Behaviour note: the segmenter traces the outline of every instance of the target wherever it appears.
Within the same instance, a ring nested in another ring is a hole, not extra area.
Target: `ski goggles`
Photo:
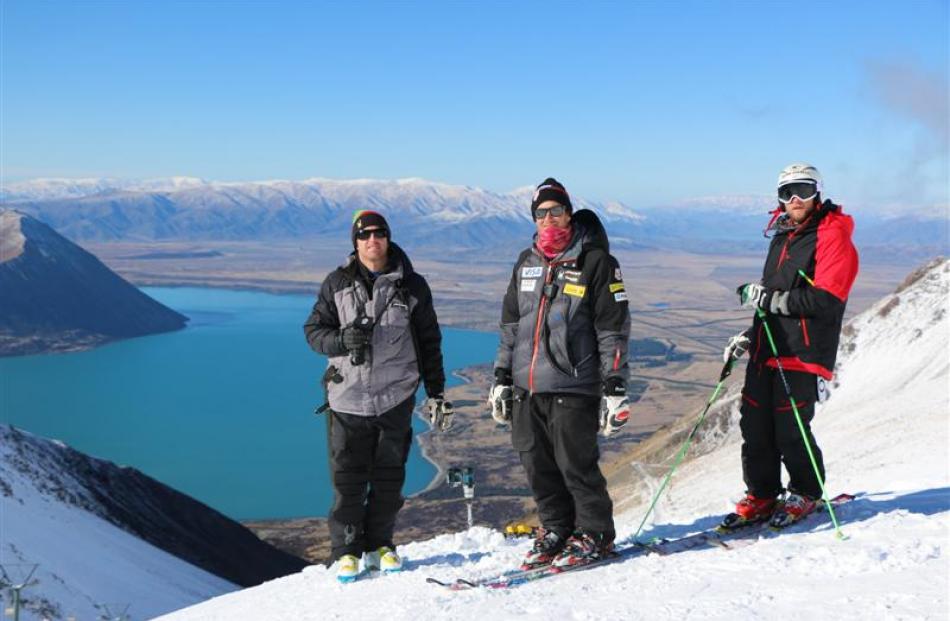
[[[790,203],[793,197],[797,197],[802,201],[807,201],[817,196],[818,189],[816,184],[809,182],[794,182],[782,186],[778,188],[778,199],[782,204],[786,204]]]
[[[356,233],[356,238],[363,241],[369,240],[372,236],[378,239],[387,239],[389,236],[389,231],[383,227],[378,229],[361,230]]]
[[[553,217],[558,217],[566,213],[567,208],[563,205],[556,205],[549,208],[537,208],[534,212],[534,217],[536,221],[541,221],[549,214]]]

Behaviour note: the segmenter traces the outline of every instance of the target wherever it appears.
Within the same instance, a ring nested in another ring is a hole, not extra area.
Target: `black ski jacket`
[[[595,214],[587,209],[578,211],[572,215],[573,236],[571,244],[557,257],[548,261],[534,244],[522,252],[516,261],[503,303],[501,322],[501,339],[494,368],[510,371],[515,386],[533,393],[569,393],[602,395],[602,382],[614,377],[625,386],[628,374],[627,355],[630,324],[627,295],[618,262],[610,253],[606,232]]]
[[[799,227],[778,233],[772,240],[763,270],[762,285],[785,295],[787,312],[767,316],[783,368],[816,374],[830,380],[833,374],[842,323],[848,296],[858,272],[859,263],[858,254],[851,240],[854,227],[853,218],[842,213],[841,207],[826,199]],[[757,316],[749,333],[751,358],[754,363],[777,366],[761,322]]]

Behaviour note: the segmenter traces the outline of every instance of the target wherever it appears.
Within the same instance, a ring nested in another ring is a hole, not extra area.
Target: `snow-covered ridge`
[[[836,511],[847,540],[837,540],[827,520],[816,520],[730,552],[721,548],[697,549],[669,556],[641,556],[611,566],[543,580],[505,592],[473,591],[449,593],[425,582],[427,575],[447,580],[493,576],[516,565],[531,542],[506,540],[498,533],[481,527],[400,547],[408,562],[404,573],[340,586],[322,565],[252,589],[220,597],[162,618],[170,621],[313,620],[332,618],[376,618],[384,608],[387,620],[419,619],[651,619],[947,619],[950,566],[950,480],[947,427],[950,398],[947,353],[950,343],[950,266],[942,258],[927,266],[899,290],[852,320],[842,341],[837,385],[830,400],[819,407],[812,427],[824,454],[830,495],[848,491],[858,497]],[[735,402],[726,402],[724,416],[708,432],[707,450],[681,466],[646,527],[643,537],[677,537],[711,527],[743,494]],[[676,451],[673,445],[640,502],[617,509],[618,540],[629,541],[646,510],[647,502]],[[731,382],[734,393],[743,375],[737,372]]]
[[[0,424],[0,561],[7,571],[0,579],[12,582],[23,580],[24,575],[16,575],[24,568],[14,566],[39,564],[34,577],[38,583],[24,590],[22,618],[76,619],[95,619],[104,614],[103,604],[130,603],[132,618],[146,618],[237,589],[235,585],[196,567],[136,537],[108,519],[94,495],[79,477],[64,446]],[[105,462],[89,460],[86,476],[93,478],[101,475]]]
[[[98,603],[131,602],[133,619],[151,617],[219,594],[299,570],[305,563],[261,542],[247,529],[200,503],[135,470],[88,456],[56,441],[47,440],[0,423],[0,564],[37,563],[39,584],[25,592],[29,609],[59,620],[71,614],[80,619],[99,618]]]

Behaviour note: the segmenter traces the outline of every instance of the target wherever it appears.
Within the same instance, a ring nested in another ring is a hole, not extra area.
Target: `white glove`
[[[453,425],[454,407],[452,402],[444,400],[442,397],[429,397],[424,404],[424,409],[428,417],[429,422],[432,428],[437,429],[442,432],[449,430]]]
[[[488,403],[491,408],[491,414],[493,419],[500,424],[508,424],[511,422],[513,393],[511,385],[501,385],[497,384],[492,386],[489,394]]]
[[[770,305],[769,303],[772,291],[760,284],[756,283],[748,283],[738,287],[737,292],[740,297],[740,307],[757,308],[768,311]]]
[[[743,356],[750,346],[750,340],[744,331],[730,338],[727,345],[723,351],[723,363],[728,362],[730,359],[737,360]]]
[[[600,431],[605,437],[609,437],[614,434],[620,431],[627,422],[630,414],[630,406],[627,400],[626,396],[604,396],[601,401],[600,418]]]

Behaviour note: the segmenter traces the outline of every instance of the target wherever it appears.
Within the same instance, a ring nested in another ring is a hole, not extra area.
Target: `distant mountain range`
[[[487,249],[522,241],[531,231],[529,207],[532,190],[530,186],[503,193],[418,179],[342,181],[316,178],[307,180],[221,183],[186,177],[150,180],[78,179],[41,179],[4,186],[0,200],[51,225],[66,236],[81,241],[260,240],[296,239],[346,235],[354,210],[370,208],[384,212],[403,244],[440,247],[449,242],[455,247]],[[635,209],[620,202],[595,202],[574,195],[575,208],[592,208],[607,225],[612,244],[622,247],[659,247],[701,252],[761,250],[761,233],[775,200],[767,196],[740,195],[691,199],[663,207]],[[948,251],[948,214],[937,211],[889,217],[845,208],[857,217],[856,240],[860,248],[918,256],[930,256]]]
[[[0,556],[4,563],[0,580],[21,580],[23,576],[13,575],[19,564],[37,564],[36,585],[23,591],[28,619],[82,619],[117,618],[116,613],[105,615],[102,603],[130,602],[132,618],[147,618],[230,591],[300,571],[307,563],[259,540],[251,531],[199,502],[133,469],[90,457],[59,442],[48,440],[0,423],[0,497],[3,519],[0,529]]]
[[[157,302],[110,270],[95,257],[36,219],[13,210],[0,210],[0,355],[24,354],[85,348],[113,340],[179,329],[185,326],[187,318]]]

